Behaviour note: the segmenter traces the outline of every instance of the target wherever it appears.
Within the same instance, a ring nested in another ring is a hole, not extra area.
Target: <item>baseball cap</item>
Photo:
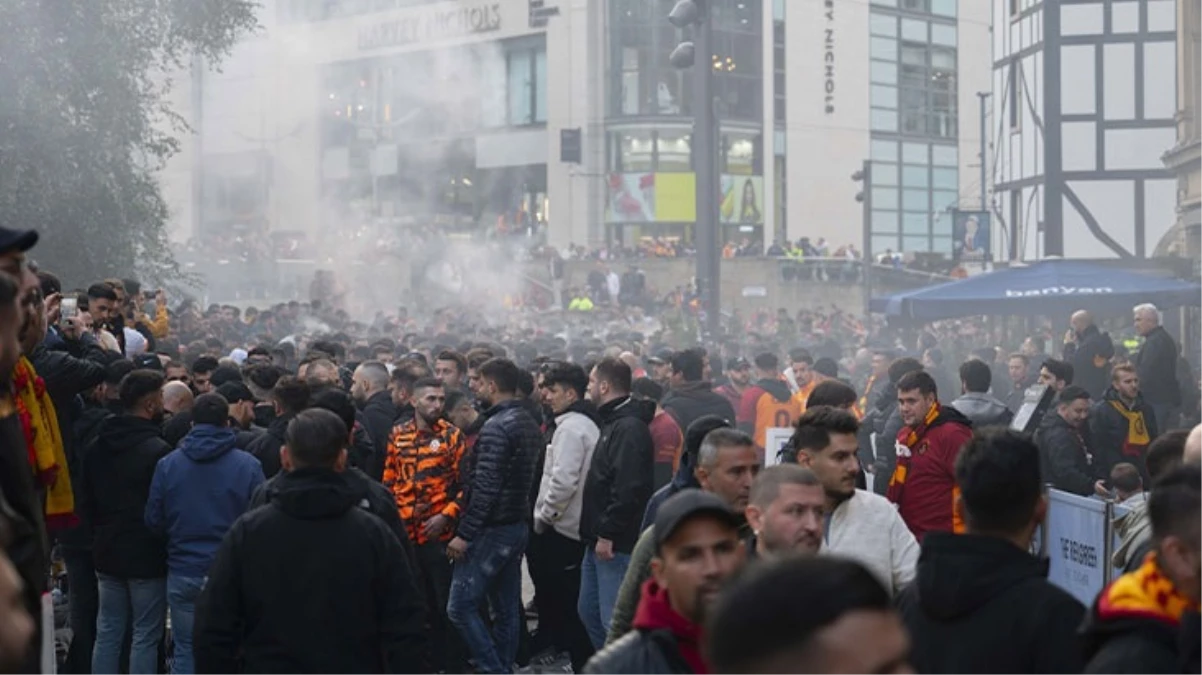
[[[240,382],[226,382],[217,388],[216,392],[226,399],[227,402],[231,404],[247,401],[255,401],[254,396],[248,387],[244,384]]]
[[[751,366],[750,362],[746,359],[742,357],[733,357],[728,359],[726,365],[726,370],[738,370],[749,369]]]
[[[681,491],[667,500],[659,507],[654,523],[656,552],[660,551],[664,543],[685,523],[694,517],[701,515],[711,516],[733,528],[738,528],[741,523],[739,518],[721,498],[714,494],[693,488]]]
[[[159,371],[163,371],[164,369],[161,361],[156,354],[148,353],[142,353],[134,356],[132,360],[136,368],[141,369],[151,369]]]
[[[654,354],[647,358],[647,363],[654,365],[663,365],[669,363],[671,360],[674,352],[669,349],[662,349],[654,352]]]
[[[0,227],[0,254],[14,251],[18,251],[22,252],[27,251],[35,246],[39,238],[37,231],[33,230],[17,230]]]

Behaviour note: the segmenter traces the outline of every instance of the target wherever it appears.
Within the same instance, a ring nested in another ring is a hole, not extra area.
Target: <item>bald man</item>
[[[372,440],[375,451],[373,457],[365,458],[362,470],[377,481],[382,479],[385,460],[393,428],[393,424],[400,414],[389,390],[390,375],[384,363],[379,361],[367,361],[358,366],[353,374],[352,380],[351,395],[362,413],[362,422]]]
[[[1202,424],[1194,427],[1187,438],[1183,454],[1183,462],[1187,464],[1192,464],[1197,465],[1202,464]]]
[[[165,383],[163,390],[164,410],[168,418],[163,422],[163,438],[174,448],[191,430],[193,420],[191,411],[194,401],[194,395],[189,386],[181,381],[173,381]]]
[[[1085,389],[1094,400],[1100,400],[1110,382],[1111,360],[1114,355],[1113,342],[1108,334],[1099,331],[1089,311],[1079,310],[1071,315],[1070,321],[1071,329],[1066,333],[1063,354],[1064,359],[1073,365],[1074,383]]]

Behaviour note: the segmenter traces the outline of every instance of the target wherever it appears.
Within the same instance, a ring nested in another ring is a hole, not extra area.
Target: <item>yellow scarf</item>
[[[1131,446],[1146,446],[1151,443],[1143,413],[1139,411],[1131,411],[1123,402],[1116,400],[1110,400],[1109,402],[1119,414],[1126,418],[1128,425],[1127,437],[1124,445]]]
[[[1182,615],[1188,611],[1198,611],[1199,605],[1178,592],[1171,581],[1160,572],[1155,553],[1149,553],[1140,568],[1115,580],[1099,597],[1098,612],[1101,618],[1121,617],[1125,616],[1156,619],[1175,626],[1179,624]]]
[[[26,442],[29,462],[38,483],[46,489],[44,508],[47,527],[52,530],[72,526],[76,521],[69,471],[54,406],[46,391],[45,384],[26,357],[22,356],[14,370],[14,401]]]
[[[859,410],[863,411],[867,410],[869,402],[868,398],[872,390],[875,383],[876,377],[875,373],[872,373],[868,379],[865,386],[863,395],[859,398]]]

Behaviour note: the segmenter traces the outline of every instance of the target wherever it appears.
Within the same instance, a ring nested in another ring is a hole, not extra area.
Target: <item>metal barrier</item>
[[[1117,509],[1124,509],[1110,501],[1081,496],[1055,489],[1047,489],[1048,511],[1040,530],[1040,554],[1049,560],[1048,580],[1065,590],[1087,606],[1091,606],[1097,596],[1114,577],[1112,558],[1115,547],[1113,522]]]

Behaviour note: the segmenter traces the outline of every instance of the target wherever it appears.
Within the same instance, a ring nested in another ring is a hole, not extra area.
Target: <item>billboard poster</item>
[[[722,175],[721,180],[720,222],[724,224],[763,224],[763,178],[758,176],[746,176]]]
[[[983,262],[991,259],[991,214],[986,211],[969,211],[953,210],[953,252],[952,257],[954,262]]]
[[[652,222],[656,220],[655,201],[655,174],[649,173],[636,174],[610,173],[608,180],[607,218],[609,222]]]

